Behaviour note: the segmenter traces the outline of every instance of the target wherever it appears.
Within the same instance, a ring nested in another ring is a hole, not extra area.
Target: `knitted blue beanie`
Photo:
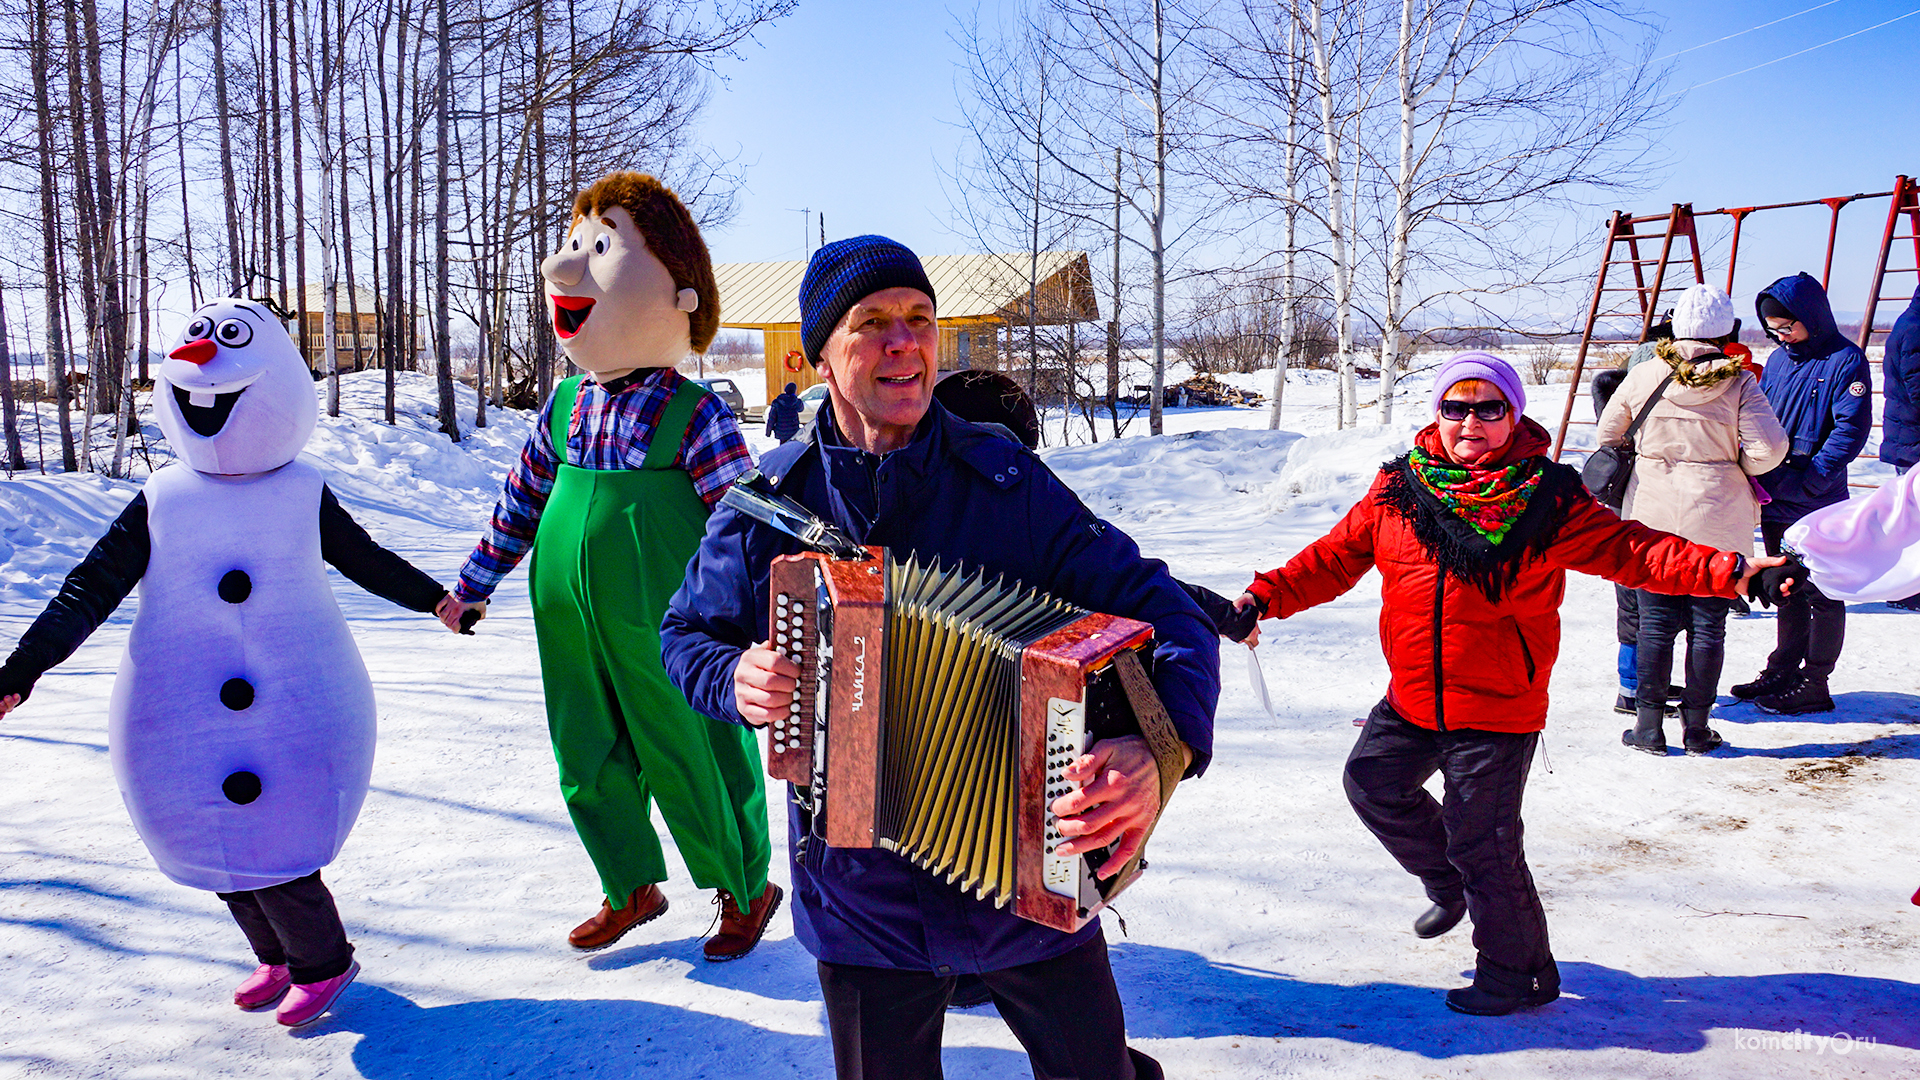
[[[864,235],[833,242],[816,250],[810,260],[799,291],[802,343],[807,361],[817,366],[827,338],[849,308],[866,296],[886,288],[907,287],[919,290],[938,303],[934,291],[918,257],[909,249],[895,241],[876,235]]]

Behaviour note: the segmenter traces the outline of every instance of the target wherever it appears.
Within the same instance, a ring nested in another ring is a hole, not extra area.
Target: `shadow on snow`
[[[1564,997],[1543,1009],[1499,1019],[1461,1016],[1444,1009],[1440,988],[1381,982],[1346,985],[1309,982],[1278,972],[1216,962],[1186,950],[1122,943],[1112,950],[1133,1039],[1325,1038],[1442,1059],[1533,1050],[1631,1049],[1681,1055],[1704,1049],[1712,1031],[1847,1033],[1852,1039],[1907,1049],[1920,1049],[1920,986],[1886,979],[1818,972],[1650,978],[1588,962],[1562,963]],[[743,1075],[763,1070],[830,1075],[832,1050],[824,1034],[793,1034],[679,1007],[626,999],[492,1000],[424,1008],[390,990],[362,981],[312,1034],[349,1030],[362,1036],[352,1055],[361,1075],[379,1080],[567,1075],[602,1070],[628,1075]],[[689,981],[785,1001],[819,1002],[811,960],[792,938],[768,943],[745,965],[695,965],[684,974]],[[954,1075],[1026,1076],[1023,1054],[989,1047],[950,1046],[943,1057]],[[614,971],[686,955],[690,940],[624,949],[589,962],[598,971]]]

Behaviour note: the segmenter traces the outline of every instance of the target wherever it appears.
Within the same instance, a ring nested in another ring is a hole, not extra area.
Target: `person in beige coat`
[[[1739,324],[1728,294],[1712,286],[1696,285],[1682,294],[1674,313],[1675,339],[1659,343],[1655,356],[1664,363],[1644,363],[1631,370],[1601,416],[1598,435],[1601,445],[1624,445],[1627,430],[1663,381],[1672,378],[1634,438],[1635,464],[1620,516],[1698,543],[1751,555],[1761,509],[1751,477],[1765,473],[1785,459],[1791,443],[1754,377],[1720,349],[1737,338]],[[1686,681],[1680,708],[1686,752],[1703,755],[1721,744],[1721,736],[1706,725],[1724,663],[1725,624],[1732,602],[1721,598],[1671,596],[1643,591],[1639,596],[1638,685],[1657,693],[1667,686],[1678,632],[1687,630]],[[1621,735],[1625,745],[1664,757],[1668,750],[1663,727],[1665,700],[1644,694],[1636,699],[1636,726]]]

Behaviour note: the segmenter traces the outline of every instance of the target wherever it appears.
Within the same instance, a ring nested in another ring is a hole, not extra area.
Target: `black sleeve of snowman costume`
[[[145,572],[151,554],[145,494],[136,495],[84,559],[66,577],[58,593],[23,636],[14,651],[0,667],[0,698],[16,694],[26,700],[39,676],[69,657],[131,592]]]
[[[363,589],[411,610],[430,614],[448,592],[442,585],[398,555],[380,546],[344,509],[329,488],[323,487],[319,522],[322,558]]]

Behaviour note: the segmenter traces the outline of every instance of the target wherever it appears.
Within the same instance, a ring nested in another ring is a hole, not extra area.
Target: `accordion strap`
[[[1124,691],[1129,699],[1141,731],[1157,763],[1160,781],[1160,806],[1163,813],[1185,771],[1186,763],[1179,735],[1135,652],[1127,648],[1117,655],[1114,662]],[[1144,863],[1145,840],[1119,879],[1125,882]],[[1158,814],[1148,830],[1148,840],[1159,821]]]

